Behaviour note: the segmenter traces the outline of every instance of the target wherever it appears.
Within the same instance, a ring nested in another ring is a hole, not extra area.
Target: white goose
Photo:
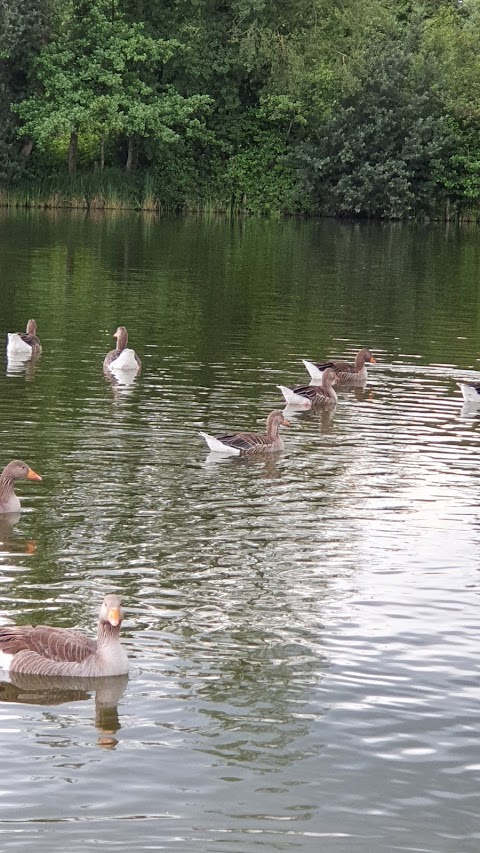
[[[114,676],[126,674],[129,669],[128,657],[119,640],[120,628],[123,616],[120,596],[107,593],[100,609],[97,637],[96,641],[74,630],[44,626],[12,626],[0,627],[0,668],[13,672],[36,675],[80,677]]]
[[[127,329],[123,326],[119,326],[113,335],[117,340],[117,345],[116,349],[109,352],[105,357],[103,364],[104,371],[109,371],[113,373],[117,371],[130,371],[139,372],[141,369],[141,362],[133,349],[127,348],[128,338]]]
[[[39,355],[42,351],[42,347],[39,339],[36,334],[37,325],[35,319],[30,319],[27,324],[26,333],[8,333],[7,354],[8,358],[14,360],[26,360]]]

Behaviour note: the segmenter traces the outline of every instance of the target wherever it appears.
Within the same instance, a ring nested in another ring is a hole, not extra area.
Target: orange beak
[[[119,608],[110,608],[107,615],[108,622],[114,627],[121,623],[121,613]]]
[[[291,425],[289,421],[285,418],[283,418],[282,425],[290,427]]]
[[[370,363],[376,363],[376,361],[374,357],[372,356],[370,359]]]
[[[42,477],[35,472],[30,468],[29,467],[27,475],[27,479],[33,480],[36,481],[41,481]]]

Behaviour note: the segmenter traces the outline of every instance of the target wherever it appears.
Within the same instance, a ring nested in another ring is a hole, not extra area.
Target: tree
[[[372,36],[355,88],[343,101],[325,126],[321,138],[299,148],[299,156],[317,199],[317,205],[323,212],[399,218],[424,213],[433,214],[442,196],[444,179],[442,163],[448,160],[452,149],[451,127],[428,82],[428,69],[417,62],[418,54],[414,49],[417,43],[411,31],[399,28],[395,41],[380,33]]]
[[[54,138],[61,135],[69,137],[68,172],[73,175],[76,171],[79,134],[95,135],[99,144],[101,169],[104,163],[105,141],[124,135],[129,141],[126,169],[132,168],[134,138],[153,136],[157,141],[168,142],[176,138],[175,125],[187,121],[208,105],[209,99],[199,95],[184,99],[170,86],[161,86],[159,82],[162,67],[181,46],[174,40],[155,39],[147,35],[142,23],[127,23],[109,0],[75,0],[71,19],[67,21],[60,36],[41,51],[34,69],[37,91],[14,109],[23,120],[23,132],[31,135],[40,147],[47,149]]]

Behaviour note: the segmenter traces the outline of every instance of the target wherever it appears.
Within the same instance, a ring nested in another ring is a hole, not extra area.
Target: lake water
[[[480,376],[480,237],[477,229],[323,222],[217,221],[21,212],[0,215],[0,323],[2,336],[36,317],[44,351],[39,361],[15,372],[3,359],[0,380],[0,468],[13,458],[23,458],[44,480],[17,486],[24,510],[12,527],[0,520],[0,624],[46,623],[94,632],[99,604],[106,591],[122,592],[126,619],[121,631],[132,665],[130,677],[104,685],[0,683],[0,851],[39,851],[272,851],[477,853],[480,846],[480,685],[479,681],[480,409],[464,409],[456,378]],[[302,359],[352,355],[366,345],[376,357],[365,389],[341,389],[335,412],[293,416],[282,453],[263,460],[211,459],[198,430],[262,429],[267,415],[282,400],[275,385],[306,382]],[[105,381],[101,363],[121,322],[143,362],[143,372],[128,388]]]

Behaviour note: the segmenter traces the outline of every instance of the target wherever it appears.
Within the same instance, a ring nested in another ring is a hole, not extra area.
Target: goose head
[[[99,620],[102,624],[108,624],[115,628],[120,626],[123,619],[123,611],[121,605],[121,597],[115,594],[111,593],[106,595],[100,609]]]
[[[37,328],[37,324],[35,320],[34,319],[30,319],[27,324],[26,328],[26,332],[27,334],[35,336],[36,334]]]
[[[372,353],[368,349],[364,348],[357,354],[355,361],[356,367],[361,369],[365,363],[377,363]]]
[[[337,383],[338,377],[334,369],[328,366],[323,372],[322,381],[322,386],[327,389],[331,388],[331,387]]]
[[[270,413],[267,419],[266,426],[266,432],[267,436],[272,437],[276,437],[278,434],[280,426],[290,426],[290,422],[286,419],[281,411],[275,410]]]
[[[1,475],[0,479],[5,482],[6,481],[12,482],[16,480],[27,479],[37,481],[41,481],[42,477],[32,470],[27,464],[20,460],[13,460],[6,466]]]
[[[119,326],[113,336],[117,340],[117,344],[116,348],[119,352],[126,348],[128,341],[128,334],[125,326]]]

